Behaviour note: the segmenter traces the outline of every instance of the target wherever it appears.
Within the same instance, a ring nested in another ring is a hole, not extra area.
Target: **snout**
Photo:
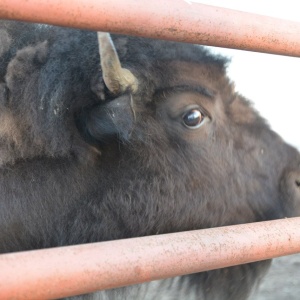
[[[132,99],[130,94],[126,94],[116,98],[113,100],[103,104],[101,104],[89,110],[85,117],[85,124],[81,124],[86,128],[83,128],[85,133],[86,137],[94,143],[98,144],[109,143],[113,140],[119,139],[124,142],[128,141],[132,132],[134,123],[134,110],[132,106]]]

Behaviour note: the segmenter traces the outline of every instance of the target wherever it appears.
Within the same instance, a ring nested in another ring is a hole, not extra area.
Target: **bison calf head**
[[[0,27],[0,39],[5,42],[0,49],[2,73],[0,88],[1,107],[0,118],[0,157],[1,161],[0,184],[3,191],[0,214],[0,251],[4,252],[115,239],[196,229],[288,217],[299,213],[300,158],[298,152],[274,133],[246,99],[234,91],[234,87],[226,75],[226,60],[211,54],[200,46],[114,35],[111,42],[109,35],[90,32],[31,25],[34,29],[28,37],[25,24]],[[182,280],[203,299],[244,299],[265,265],[258,263],[195,275]],[[92,152],[97,154],[88,159],[88,163],[83,159]],[[99,56],[98,40],[101,46]]]
[[[280,218],[299,214],[299,178],[300,174],[299,165],[300,159],[297,151],[283,142],[269,127],[253,108],[251,103],[235,92],[233,86],[225,73],[225,61],[218,57],[214,57],[198,46],[127,38],[126,53],[120,46],[120,58],[124,65],[134,75],[137,88],[133,90],[130,85],[116,93],[108,86],[102,85],[101,94],[104,101],[86,110],[81,119],[81,131],[86,140],[102,151],[102,160],[111,162],[106,174],[113,185],[107,188],[103,202],[113,211],[123,212],[117,214],[117,226],[122,234],[118,237],[128,237],[259,221]],[[264,262],[192,276],[197,290],[204,299],[246,299],[252,285],[265,271],[268,262]],[[120,44],[123,37],[114,37],[116,44]]]
[[[283,142],[281,138],[271,130],[246,99],[236,93],[225,73],[225,60],[219,57],[214,57],[198,46],[132,38],[126,38],[126,51],[124,52],[122,41],[125,37],[115,37],[116,44],[122,44],[120,56],[132,77],[132,82],[114,91],[106,82],[118,81],[119,75],[105,74],[105,58],[109,61],[117,60],[120,70],[119,58],[102,57],[101,61],[104,83],[100,94],[105,101],[90,108],[79,117],[81,131],[88,142],[103,150],[103,157],[114,148],[114,153],[118,153],[116,169],[122,185],[132,185],[132,196],[146,212],[151,211],[155,214],[161,210],[163,225],[158,222],[152,229],[152,233],[208,227],[278,218],[290,215],[297,205],[299,197],[299,156],[297,151]],[[288,196],[287,182],[294,196]],[[154,219],[160,219],[158,213]],[[140,202],[140,197],[146,200]]]

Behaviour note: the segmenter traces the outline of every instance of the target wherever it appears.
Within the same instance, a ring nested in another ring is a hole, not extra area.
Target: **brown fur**
[[[112,36],[122,64],[139,79],[139,90],[133,94],[112,95],[104,85],[100,66],[96,33],[48,26],[6,22],[0,24],[1,56],[0,129],[0,253],[149,235],[282,218],[298,214],[299,209],[300,154],[274,133],[246,99],[234,92],[233,85],[226,75],[226,59],[212,55],[200,46],[121,36]],[[208,300],[245,299],[267,269],[269,261],[196,274],[142,287],[127,288],[81,297],[100,299],[130,299],[132,294],[137,299],[160,299],[164,297]],[[205,119],[199,128],[191,129],[184,125],[184,116],[193,109],[199,110]]]

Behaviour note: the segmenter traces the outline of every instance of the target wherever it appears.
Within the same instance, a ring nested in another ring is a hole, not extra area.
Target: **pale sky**
[[[213,48],[217,53],[221,53],[232,58],[232,62],[228,70],[229,75],[236,84],[236,89],[242,94],[253,102],[255,107],[265,119],[267,119],[273,130],[280,134],[286,141],[300,149],[300,136],[299,132],[300,128],[300,58],[294,58],[282,56],[219,48]],[[300,22],[300,0],[294,0],[234,0],[188,0],[191,4],[195,2],[251,12]]]

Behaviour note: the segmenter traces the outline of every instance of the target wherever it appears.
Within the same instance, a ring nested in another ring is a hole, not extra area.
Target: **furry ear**
[[[16,56],[12,59],[8,65],[5,80],[6,78],[7,85],[9,89],[13,88],[16,83],[18,86],[18,81],[22,80],[29,76],[46,61],[48,53],[48,42],[44,41],[34,46],[29,46],[22,49],[17,52]]]

